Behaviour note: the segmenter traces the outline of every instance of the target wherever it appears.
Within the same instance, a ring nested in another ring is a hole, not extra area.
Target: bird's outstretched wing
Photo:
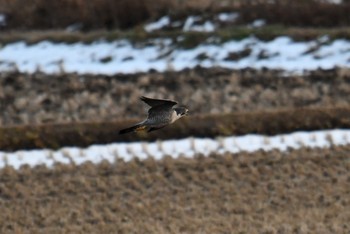
[[[176,102],[171,100],[161,99],[154,99],[143,96],[141,96],[140,99],[141,100],[147,104],[152,107],[161,106],[159,105],[164,105],[170,107],[175,106],[173,105],[179,104]]]

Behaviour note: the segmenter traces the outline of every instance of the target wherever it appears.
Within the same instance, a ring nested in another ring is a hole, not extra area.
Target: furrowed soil
[[[0,233],[280,233],[350,233],[350,146],[333,146],[328,149],[303,149],[284,152],[278,151],[201,156],[190,159],[166,157],[158,161],[151,158],[126,162],[74,165],[57,164],[52,168],[23,166],[18,171],[8,166],[0,170]],[[159,139],[163,135],[172,138],[191,136],[223,135],[252,133],[275,134],[291,131],[349,127],[350,74],[348,69],[319,70],[299,75],[286,75],[283,71],[246,69],[238,71],[218,68],[204,69],[199,67],[173,73],[169,63],[169,72],[161,73],[154,72],[116,76],[67,74],[47,75],[39,72],[31,75],[14,72],[0,74],[0,150],[11,150],[46,147],[57,148],[70,144],[83,146],[98,142],[103,143],[116,141],[117,130],[145,116],[146,106],[139,101],[139,96],[174,99],[189,107],[191,116],[153,135],[140,135],[126,136],[123,141]],[[126,37],[134,39],[147,37],[141,26],[165,15],[184,23],[187,16],[198,15],[217,24],[220,34],[226,35],[235,26],[244,27],[257,19],[265,19],[267,27],[256,32],[259,38],[268,39],[280,34],[290,35],[295,39],[317,38],[319,34],[329,34],[331,38],[348,38],[349,0],[340,5],[314,1],[279,1],[275,4],[265,1],[230,1],[229,5],[221,6],[222,1],[164,1],[149,2],[136,0],[115,2],[100,0],[86,4],[79,0],[69,1],[31,1],[31,7],[23,8],[20,1],[0,0],[0,11],[6,18],[6,25],[0,25],[0,31],[15,30],[20,36],[7,33],[0,36],[0,42],[5,43],[22,38],[32,44],[44,36],[31,30],[53,29],[52,41],[93,41],[102,35],[91,30],[107,30],[105,38]],[[215,18],[219,12],[239,12],[239,17],[235,23],[222,25]],[[209,36],[189,35],[187,41],[197,44]],[[163,32],[156,32],[167,36],[181,32],[182,25],[179,29],[167,29]],[[59,30],[78,24],[78,32],[70,34]],[[226,38],[247,36],[251,31],[230,33]],[[276,24],[289,27],[282,32]],[[318,31],[320,25],[325,28]]]
[[[16,124],[29,124],[54,123],[88,121],[106,121],[136,118],[143,118],[148,107],[139,100],[140,96],[178,100],[180,105],[188,106],[191,115],[213,114],[276,110],[291,108],[348,106],[350,99],[350,73],[348,69],[342,68],[327,70],[319,70],[302,75],[285,75],[282,71],[270,70],[255,70],[251,69],[239,70],[233,70],[218,68],[205,69],[198,67],[177,72],[170,72],[160,73],[154,72],[129,75],[116,75],[112,76],[67,74],[51,75],[36,73],[31,75],[18,73],[6,73],[0,74],[0,126],[6,126]]]
[[[327,70],[318,70],[300,75],[289,75],[277,70],[255,70],[251,69],[237,70],[218,68],[208,69],[198,67],[177,72],[170,71],[162,73],[154,72],[112,76],[67,74],[49,75],[38,73],[33,74],[11,73],[0,74],[0,150],[13,150],[35,148],[58,148],[69,145],[83,146],[121,141],[131,141],[184,138],[190,136],[209,137],[255,133],[269,135],[273,135],[303,130],[313,130],[349,127],[350,73],[345,67]],[[162,98],[178,100],[180,105],[186,105],[190,111],[188,116],[178,121],[173,125],[156,132],[156,134],[141,134],[118,135],[119,130],[142,120],[146,115],[148,107],[138,99],[143,95],[155,98]]]
[[[88,163],[79,166],[58,164],[52,169],[39,166],[35,168],[23,167],[17,171],[8,167],[0,170],[0,233],[7,233],[289,233],[350,233],[350,145],[326,149],[303,149],[285,152],[265,152],[213,155],[206,157],[200,156],[190,159],[183,158],[175,159],[168,157],[158,161],[151,158],[142,161],[136,160],[127,163],[122,161],[112,164],[104,162],[99,165]]]

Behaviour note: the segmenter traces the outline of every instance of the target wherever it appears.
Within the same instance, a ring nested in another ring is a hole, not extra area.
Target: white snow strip
[[[74,163],[78,165],[88,161],[97,164],[104,160],[112,163],[119,159],[129,161],[134,158],[144,159],[152,157],[158,160],[166,156],[170,156],[176,158],[180,156],[185,157],[192,157],[196,154],[208,155],[215,152],[221,154],[226,152],[237,153],[242,151],[251,152],[260,150],[269,151],[275,149],[283,151],[290,149],[297,149],[303,147],[318,148],[326,148],[335,145],[343,145],[350,144],[350,130],[331,130],[307,132],[297,132],[290,134],[278,135],[270,137],[259,135],[252,135],[224,137],[219,137],[216,139],[207,139],[189,138],[178,140],[159,141],[151,143],[142,142],[126,143],[118,143],[103,145],[93,145],[87,148],[67,147],[54,151],[46,149],[42,150],[23,150],[15,152],[0,152],[0,169],[7,165],[17,169],[26,164],[32,167],[44,164],[50,168],[57,162],[66,164],[70,163]]]
[[[192,49],[174,49],[170,39],[157,39],[149,40],[148,43],[134,45],[126,40],[118,40],[113,42],[97,41],[89,45],[81,43],[68,44],[45,41],[32,45],[27,45],[23,42],[18,42],[6,45],[0,49],[0,72],[9,71],[16,69],[25,73],[32,73],[38,70],[50,74],[64,72],[75,72],[81,74],[102,74],[111,75],[121,73],[127,73],[146,72],[153,69],[163,72],[170,68],[177,70],[194,67],[198,65],[206,67],[220,66],[233,69],[238,69],[250,67],[258,69],[264,67],[274,69],[283,69],[287,72],[301,73],[305,70],[313,70],[319,68],[328,69],[336,67],[350,67],[350,40],[339,39],[328,43],[321,44],[318,50],[307,53],[313,46],[320,43],[322,39],[306,42],[295,42],[288,37],[282,36],[268,42],[261,41],[254,37],[250,37],[239,41],[233,40],[220,44],[213,44],[203,43]],[[252,52],[248,55],[238,60],[229,60],[229,54],[238,53],[248,49]],[[261,59],[261,53],[269,56],[267,58]],[[203,54],[207,56],[203,59],[199,59]]]
[[[343,0],[325,0],[323,1],[335,4],[339,4],[343,3]]]
[[[183,31],[188,32],[188,31],[207,32],[212,32],[216,29],[215,28],[214,24],[210,21],[205,21],[203,25],[196,23],[201,20],[201,17],[199,16],[191,16],[189,17],[188,17],[184,24],[183,29]]]
[[[232,13],[222,13],[218,14],[218,19],[223,22],[233,22],[239,17],[239,13],[234,12]]]
[[[158,21],[148,24],[144,27],[145,31],[150,32],[157,30],[159,30],[170,24],[170,20],[169,16],[165,16],[161,18]]]
[[[259,28],[265,25],[266,25],[266,21],[263,19],[258,19],[254,21],[253,21],[250,26],[254,28]]]
[[[169,16],[164,16],[154,22],[149,23],[144,26],[144,30],[147,32],[152,32],[154,31],[163,29],[165,27],[172,27],[177,28],[183,24],[183,31],[212,32],[216,30],[216,27],[212,20],[207,20],[203,23],[201,23],[203,17],[199,16],[188,16],[184,21],[180,20],[172,22]],[[239,14],[235,12],[223,12],[225,13],[220,13],[216,16],[219,21],[224,22],[234,22],[239,16]]]

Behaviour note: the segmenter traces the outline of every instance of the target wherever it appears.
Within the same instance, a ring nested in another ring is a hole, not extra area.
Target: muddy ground
[[[106,162],[99,165],[88,163],[80,166],[68,165],[57,165],[53,170],[42,167],[35,168],[23,167],[18,171],[8,168],[0,170],[0,233],[7,233],[289,233],[350,233],[350,167],[349,146],[328,149],[304,149],[287,152],[266,152],[230,154],[206,157],[199,156],[193,159],[173,159],[167,157],[160,161],[149,159],[142,161],[137,160],[126,163],[120,161],[113,165]]]
[[[191,115],[274,110],[288,108],[311,107],[324,107],[347,106],[350,101],[350,74],[348,69],[317,70],[309,74],[299,75],[285,75],[282,71],[266,70],[233,70],[218,68],[206,69],[198,67],[178,72],[170,72],[160,73],[154,72],[131,75],[98,76],[72,74],[48,75],[37,73],[30,75],[18,73],[6,73],[0,74],[0,126],[6,126],[14,124],[28,124],[89,121],[109,121],[134,118],[144,118],[147,107],[138,99],[143,95],[156,98],[165,98],[178,100],[180,104],[188,106]]]

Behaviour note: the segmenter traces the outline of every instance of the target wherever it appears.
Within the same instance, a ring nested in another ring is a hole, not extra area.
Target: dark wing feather
[[[158,105],[160,106],[155,106],[150,108],[148,111],[148,121],[152,122],[161,123],[167,123],[170,121],[172,113],[172,106],[168,105]]]
[[[161,99],[154,99],[143,96],[139,98],[141,99],[139,100],[141,100],[147,104],[152,107],[163,105],[170,107],[172,107],[178,103],[176,102],[171,100]]]

